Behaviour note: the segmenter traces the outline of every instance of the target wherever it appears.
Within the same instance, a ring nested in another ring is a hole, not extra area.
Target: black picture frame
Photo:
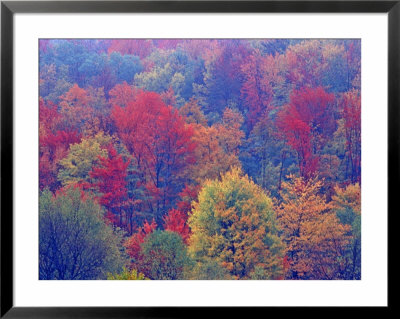
[[[399,184],[400,124],[400,52],[400,1],[345,1],[340,1],[1,1],[1,282],[1,318],[126,318],[191,317],[195,315],[208,315],[212,313],[221,316],[227,315],[225,307],[215,308],[169,307],[165,308],[125,307],[114,308],[110,307],[77,307],[51,308],[35,307],[29,308],[15,307],[13,300],[13,158],[13,17],[15,13],[115,13],[124,12],[181,13],[200,12],[206,13],[223,12],[239,12],[254,13],[258,12],[285,13],[388,13],[388,148],[388,218],[398,212],[396,201]],[[236,314],[248,316],[248,309],[242,307],[234,310]],[[310,311],[307,307],[289,309],[298,316],[301,312]],[[390,310],[391,300],[389,296],[388,306],[380,309]],[[388,234],[393,234],[388,228]],[[336,312],[336,308],[330,310]]]

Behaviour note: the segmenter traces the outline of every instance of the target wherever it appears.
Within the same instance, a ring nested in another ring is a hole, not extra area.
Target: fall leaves
[[[200,265],[207,263],[211,260],[215,261],[228,271],[230,279],[250,279],[256,275],[261,279],[276,279],[281,275],[282,269],[283,246],[279,237],[271,199],[255,184],[237,168],[233,168],[232,170],[221,176],[221,180],[207,181],[199,194],[198,202],[194,203],[193,211],[189,218],[189,225],[192,231],[189,243],[189,250]]]
[[[42,201],[48,205],[41,210],[43,225],[60,222],[60,234],[81,234],[80,224],[92,237],[81,240],[84,249],[93,250],[108,261],[82,277],[118,280],[165,279],[247,279],[252,280],[361,279],[361,114],[359,41],[355,40],[228,40],[154,40],[50,40],[40,53],[39,148],[39,183]],[[51,229],[43,229],[42,247],[56,246],[61,242]],[[42,253],[48,271],[43,277],[61,279],[47,250]],[[60,248],[60,260],[74,254],[75,246]],[[106,244],[98,230],[87,231],[91,224],[103,231],[110,245]],[[82,206],[83,213],[76,217],[73,210]],[[88,216],[92,211],[100,217],[94,221]],[[54,214],[60,204],[64,215]],[[74,268],[78,262],[73,260],[66,267]],[[63,221],[77,217],[77,224]]]
[[[346,267],[345,254],[348,249],[350,238],[348,234],[351,229],[348,225],[340,223],[333,206],[332,202],[328,203],[322,194],[318,193],[322,185],[321,181],[315,180],[307,180],[290,176],[289,179],[292,182],[283,182],[282,200],[278,208],[279,221],[283,232],[283,240],[286,244],[286,261],[285,278],[290,279],[346,279],[341,277],[344,272],[342,268]],[[338,187],[337,192],[343,192]]]

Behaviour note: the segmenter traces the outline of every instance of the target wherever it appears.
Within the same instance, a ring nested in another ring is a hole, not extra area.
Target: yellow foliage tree
[[[193,210],[188,222],[192,232],[189,242],[189,252],[197,263],[196,268],[223,269],[226,275],[223,279],[277,279],[282,277],[283,246],[279,237],[276,222],[276,216],[272,208],[272,201],[247,175],[243,175],[240,168],[234,168],[219,179],[206,181],[199,194],[198,201],[193,203]]]

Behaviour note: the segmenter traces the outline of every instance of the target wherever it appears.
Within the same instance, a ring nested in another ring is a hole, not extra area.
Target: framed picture
[[[297,310],[307,307],[389,307],[388,256],[389,211],[395,206],[394,197],[399,185],[399,88],[400,4],[396,1],[1,1],[1,316],[8,318],[49,317],[189,317],[194,310],[207,313],[211,308],[222,315],[227,307],[286,307]]]

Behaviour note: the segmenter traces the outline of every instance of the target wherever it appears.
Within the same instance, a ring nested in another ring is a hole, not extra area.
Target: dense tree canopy
[[[39,173],[40,207],[40,279],[109,279],[114,280],[159,279],[361,279],[361,41],[352,39],[53,39],[39,41]]]

